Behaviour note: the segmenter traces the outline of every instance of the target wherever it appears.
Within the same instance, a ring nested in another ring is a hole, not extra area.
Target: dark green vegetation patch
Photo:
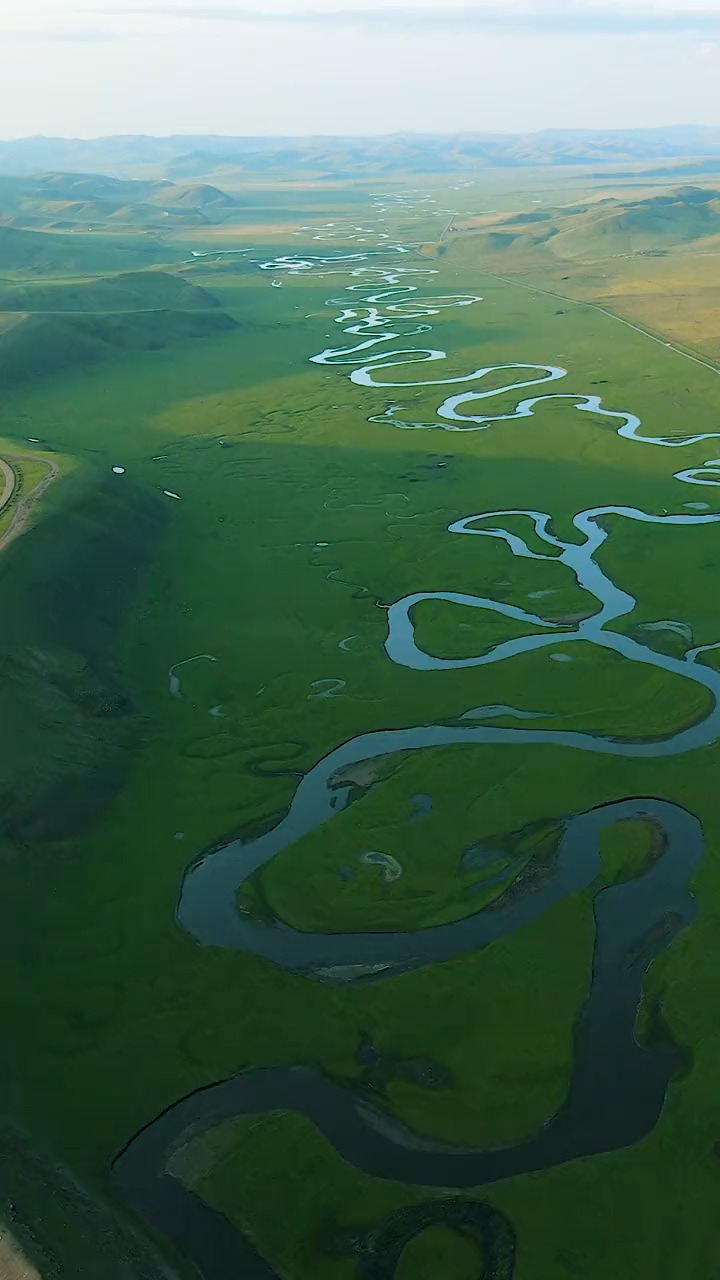
[[[131,352],[156,351],[191,339],[216,337],[236,327],[237,322],[224,312],[215,297],[181,277],[156,270],[83,281],[0,286],[0,311],[20,313],[20,323],[11,324],[5,333],[0,333],[0,387],[8,387],[80,365],[90,365]]]
[[[3,734],[0,758],[0,833],[5,851],[20,854],[27,842],[76,838],[120,789],[130,761],[147,731],[140,704],[127,682],[115,649],[116,632],[141,585],[145,566],[155,553],[168,515],[160,497],[130,483],[120,486],[108,480],[87,484],[68,479],[61,503],[40,527],[30,530],[0,562],[0,609],[3,619],[0,652],[3,724],[13,724],[13,735]]]

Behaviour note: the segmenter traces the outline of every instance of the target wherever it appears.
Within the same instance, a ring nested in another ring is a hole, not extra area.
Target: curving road
[[[47,468],[47,475],[25,496],[21,496],[15,506],[11,520],[4,532],[0,533],[0,552],[7,548],[9,544],[22,534],[29,520],[33,510],[50,485],[60,474],[59,464],[48,458],[42,458]],[[6,503],[0,502],[0,511],[7,506],[15,491],[15,484]],[[15,455],[20,459],[27,458],[33,461],[38,461],[37,455]],[[8,466],[0,458],[0,468]]]
[[[571,297],[552,290],[543,289],[513,278],[485,271],[482,273],[516,288],[521,288],[528,292],[546,296],[580,307],[584,307],[597,312],[667,349],[684,358],[704,367],[714,373],[720,373],[720,368],[706,359],[660,336],[647,328],[627,319],[601,304],[578,298]]]
[[[0,514],[10,503],[14,495],[17,483],[17,478],[15,472],[8,462],[0,457],[0,480],[2,480],[2,489],[0,489]]]

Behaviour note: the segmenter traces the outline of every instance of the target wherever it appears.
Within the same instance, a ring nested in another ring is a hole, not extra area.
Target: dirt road
[[[40,1273],[25,1255],[23,1251],[8,1229],[0,1225],[0,1277],[4,1280],[41,1280]]]
[[[29,455],[15,455],[20,461],[24,458],[34,461],[41,461],[47,466],[47,475],[25,496],[21,496],[15,507],[9,524],[0,537],[0,553],[23,532],[34,508],[50,485],[60,473],[60,465],[49,459],[38,459],[36,455]],[[0,498],[0,514],[13,497],[17,482],[15,473],[6,461],[0,458],[0,474],[6,479],[3,494]]]
[[[14,494],[17,482],[17,478],[13,469],[6,461],[0,458],[0,479],[2,482],[2,488],[0,488],[0,514],[9,503]]]

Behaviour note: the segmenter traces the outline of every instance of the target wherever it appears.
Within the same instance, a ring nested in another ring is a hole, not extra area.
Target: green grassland
[[[423,818],[421,827],[413,817],[412,795],[422,794],[441,758],[436,754],[420,761],[405,757],[396,762],[388,780],[368,788],[365,797],[312,837],[303,838],[287,856],[280,855],[252,886],[266,912],[306,931],[349,932],[366,928],[380,931],[428,927],[465,916],[502,894],[509,876],[484,893],[482,879],[492,877],[524,855],[526,870],[551,860],[559,833],[557,825],[540,819],[527,829],[495,836],[487,830],[488,806],[467,794],[467,776],[462,750],[450,750],[442,766],[443,792],[433,797],[433,811]],[[382,852],[399,861],[403,876],[390,882],[380,866],[361,863],[367,848]],[[463,853],[477,847],[496,852],[492,861],[479,870],[461,865]],[[353,870],[352,878],[341,875],[345,867]]]
[[[702,1270],[717,1257],[713,1223],[715,1168],[704,1137],[702,1121],[671,1103],[665,1124],[632,1155],[615,1155],[554,1170],[539,1177],[512,1180],[476,1194],[509,1214],[518,1236],[517,1277],[532,1280],[538,1275],[557,1280],[573,1275],[636,1274],[680,1276]],[[208,1169],[208,1153],[197,1153],[198,1168],[195,1176],[189,1151],[184,1177],[227,1215],[252,1234],[262,1250],[275,1257],[282,1274],[326,1280],[354,1280],[358,1273],[349,1241],[378,1226],[389,1212],[422,1197],[422,1189],[372,1180],[345,1165],[307,1121],[283,1114],[238,1121],[234,1151],[218,1141],[219,1159]],[[434,1276],[449,1280],[464,1277],[465,1257],[456,1253],[463,1240],[456,1235],[444,1269],[436,1261]],[[415,1241],[416,1276],[430,1260],[434,1243],[427,1232]],[[666,1145],[679,1141],[694,1155],[679,1168],[667,1159]],[[277,1203],[283,1203],[283,1234],[278,1240]]]
[[[361,1237],[394,1210],[421,1200],[424,1194],[415,1187],[375,1180],[357,1172],[340,1159],[307,1120],[276,1112],[265,1117],[249,1117],[221,1127],[174,1157],[176,1176],[250,1233],[263,1254],[274,1254],[283,1273],[322,1280],[355,1280],[359,1272],[350,1241],[355,1234]],[[406,1248],[397,1280],[477,1280],[483,1262],[475,1246],[455,1232],[426,1231]],[[282,1241],[277,1241],[277,1197],[288,1203],[288,1212],[283,1214]],[[268,1182],[267,1171],[279,1163],[278,1178]],[[280,1146],[286,1157],[277,1161]]]
[[[493,596],[561,623],[587,615],[594,603],[561,564],[518,561],[503,542],[448,534],[459,517],[503,507],[552,511],[558,536],[572,538],[576,511],[614,503],[660,513],[714,494],[673,480],[673,461],[701,466],[707,444],[672,452],[619,439],[612,427],[561,402],[540,406],[535,417],[478,432],[402,431],[366,419],[384,408],[385,392],[353,386],[340,370],[307,364],[309,354],[341,342],[326,303],[342,279],[287,278],[281,291],[244,259],[189,263],[186,239],[0,231],[0,310],[38,311],[0,338],[3,440],[27,453],[29,437],[73,464],[43,497],[42,517],[0,557],[0,721],[15,726],[0,748],[0,870],[12,971],[1,1060],[11,1120],[101,1199],[109,1195],[109,1162],[135,1132],[183,1094],[249,1065],[305,1063],[370,1090],[378,1104],[440,1141],[509,1144],[539,1127],[564,1100],[573,1067],[573,1028],[590,986],[594,929],[591,889],[571,896],[510,940],[383,983],[327,988],[248,955],[196,946],[174,920],[180,878],[191,860],[226,836],[257,834],[285,812],[301,775],[342,740],[376,729],[455,720],[474,708],[503,703],[544,713],[537,723],[629,737],[665,736],[704,716],[709,703],[699,686],[583,643],[566,666],[539,652],[490,668],[424,673],[392,665],[385,654],[386,604],[416,591],[455,591]],[[635,1148],[475,1192],[508,1213],[518,1235],[517,1280],[711,1275],[719,1263],[713,1225],[718,1175],[716,952],[720,940],[718,746],[675,758],[636,761],[518,745],[425,751],[390,761],[352,807],[278,857],[249,887],[243,905],[271,911],[301,929],[418,928],[467,915],[502,889],[467,891],[482,875],[458,870],[464,851],[477,844],[498,848],[495,872],[520,853],[541,865],[567,815],[628,795],[663,796],[701,815],[708,848],[694,885],[700,918],[653,966],[648,982],[675,1041],[691,1049],[691,1070],[673,1084],[657,1130]],[[481,293],[484,303],[437,317],[431,343],[451,352],[441,376],[506,362],[561,362],[571,373],[566,388],[638,414],[651,435],[717,430],[717,375],[588,307],[569,308],[498,274],[470,232],[437,258],[430,293]],[[376,1224],[391,1210],[432,1193],[365,1177],[341,1161],[306,1121],[277,1115],[239,1122],[182,1174],[253,1237],[286,1280],[354,1280],[356,1261],[327,1254],[327,1232]],[[599,563],[639,604],[621,630],[668,618],[687,623],[697,645],[719,639],[714,528],[649,528],[612,516]],[[476,654],[515,633],[515,625],[446,603],[417,607],[418,642],[442,657]],[[402,1279],[468,1280],[467,1241],[427,1234],[402,1261]],[[646,831],[616,831],[603,851],[605,883],[641,873],[649,856]],[[252,238],[262,254],[318,251],[311,237]],[[371,849],[397,857],[404,874],[394,884],[356,858]],[[409,418],[430,420],[438,389],[402,391]],[[384,1067],[369,1079],[356,1057],[362,1035],[372,1036]],[[406,1067],[417,1060],[438,1064],[444,1084],[431,1090]],[[216,658],[183,667],[180,698],[169,689],[169,668],[200,653]],[[416,794],[432,796],[432,812],[409,823]],[[344,681],[336,697],[314,697],[320,681]]]
[[[169,310],[210,310],[218,308],[217,298],[194,286],[180,275],[159,270],[123,273],[105,278],[82,277],[76,280],[32,281],[0,286],[0,307],[3,312],[42,313],[118,313]]]
[[[55,1155],[47,1156],[32,1139],[3,1123],[0,1137],[0,1240],[7,1233],[14,1246],[13,1252],[35,1268],[17,1272],[11,1268],[2,1274],[15,1279],[16,1274],[44,1280],[61,1280],[70,1274],[80,1280],[150,1280],[170,1280],[173,1274],[160,1254],[139,1232],[117,1215],[112,1202],[87,1191]]]
[[[21,322],[0,333],[0,385],[4,388],[74,368],[112,360],[128,352],[163,349],[192,339],[216,337],[236,327],[236,322],[221,309],[215,297],[179,275],[152,271],[123,273],[112,277],[6,285],[0,288],[3,309],[20,313]]]
[[[208,338],[222,334],[235,327],[234,322],[220,310],[203,312],[184,309],[170,312],[161,309],[120,315],[116,313],[63,316],[48,314],[31,316],[4,336],[0,334],[0,386],[4,390],[17,384],[23,384],[77,366],[83,367],[112,360],[129,351],[151,351],[177,345],[189,339]]]
[[[76,231],[68,233],[39,231],[2,225],[0,229],[0,277],[15,279],[30,276],[40,278],[129,271],[160,263],[178,261],[178,247],[152,233],[122,234],[104,230],[99,232]]]
[[[538,187],[540,208],[531,206],[528,192],[516,187],[509,199],[493,200],[493,212],[480,215],[460,205],[450,233],[444,237],[442,249],[458,262],[483,260],[488,270],[502,275],[527,289],[548,291],[558,297],[560,306],[570,304],[569,315],[579,316],[578,302],[600,307],[694,353],[718,362],[720,335],[717,318],[720,288],[716,264],[720,241],[720,190],[717,179],[710,177],[700,185],[675,184],[672,188],[650,181],[617,185],[587,181],[579,174],[568,182],[564,195]]]
[[[604,875],[608,883],[612,884],[643,874],[662,853],[662,843],[650,824],[637,820],[618,823],[604,831],[601,837],[601,852]]]

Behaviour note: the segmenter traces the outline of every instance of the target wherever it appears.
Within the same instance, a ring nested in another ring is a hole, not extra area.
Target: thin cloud
[[[0,40],[5,41],[10,40],[23,42],[30,41],[34,42],[41,41],[67,43],[85,43],[92,44],[107,43],[116,39],[116,34],[106,29],[87,29],[45,30],[36,28],[31,30],[13,29],[0,29]]]
[[[563,5],[491,5],[479,7],[467,4],[443,6],[385,7],[381,9],[348,9],[321,11],[313,8],[279,11],[222,5],[179,4],[105,10],[115,16],[162,17],[207,22],[230,22],[271,26],[288,25],[315,25],[330,28],[362,27],[370,29],[394,27],[408,29],[447,31],[461,29],[490,33],[555,35],[562,34],[595,35],[664,35],[691,34],[703,37],[720,36],[720,12],[700,9],[657,9],[635,4],[589,6],[569,3]]]

